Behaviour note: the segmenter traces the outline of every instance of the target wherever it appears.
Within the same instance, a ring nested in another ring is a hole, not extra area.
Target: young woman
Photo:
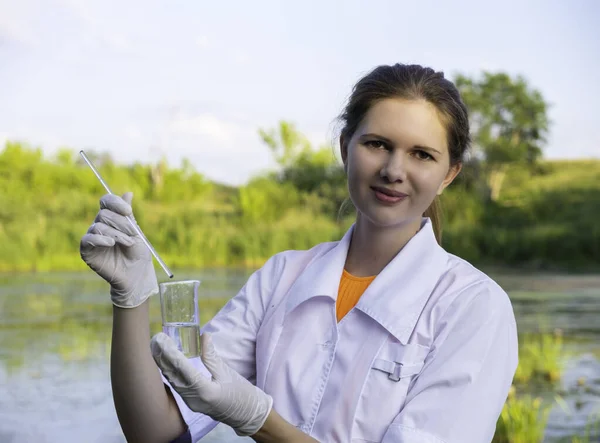
[[[357,83],[341,116],[340,149],[351,199],[357,211],[356,221],[340,241],[319,244],[307,251],[283,251],[270,259],[202,330],[202,360],[187,360],[164,333],[154,336],[149,347],[148,298],[157,293],[157,282],[150,254],[123,216],[131,214],[131,193],[121,197],[107,195],[101,198],[101,209],[80,245],[83,260],[110,284],[114,313],[111,372],[114,400],[122,429],[130,442],[197,441],[221,421],[239,433],[264,442],[332,442],[479,443],[491,441],[517,365],[517,334],[513,310],[507,294],[489,277],[465,261],[445,251],[439,244],[440,227],[437,215],[437,198],[459,173],[470,141],[467,111],[454,85],[438,72],[417,65],[379,66]]]

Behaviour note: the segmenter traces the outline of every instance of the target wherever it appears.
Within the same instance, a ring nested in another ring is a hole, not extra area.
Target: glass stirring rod
[[[144,243],[161,266],[169,278],[173,278],[173,274],[167,266],[160,257],[131,216],[126,216],[127,219],[136,232],[140,237]],[[92,170],[100,182],[108,193],[114,195],[106,183],[91,162],[83,150],[81,150],[80,154],[84,160]]]

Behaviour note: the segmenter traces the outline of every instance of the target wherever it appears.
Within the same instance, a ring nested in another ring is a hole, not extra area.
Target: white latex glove
[[[121,197],[109,194],[104,195],[100,201],[100,209],[93,223],[80,241],[80,254],[85,263],[100,276],[110,284],[110,292],[113,304],[122,308],[133,308],[139,306],[150,296],[158,293],[158,284],[150,252],[129,222],[124,216],[132,215],[131,203],[133,196],[129,191]]]
[[[249,436],[255,434],[263,425],[271,410],[273,402],[272,397],[261,390],[228,366],[217,354],[211,340],[210,334],[201,334],[201,359],[212,376],[212,380],[199,372],[177,348],[175,343],[170,337],[163,333],[158,333],[151,339],[151,350],[155,361],[165,377],[182,398],[191,410],[202,413],[209,416],[215,420],[230,425],[239,436]]]

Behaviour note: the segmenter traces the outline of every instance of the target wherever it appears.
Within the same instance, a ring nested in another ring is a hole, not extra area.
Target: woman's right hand
[[[129,214],[133,219],[131,203],[134,194],[127,192],[122,198],[116,195],[106,194],[100,199],[100,209],[94,221],[80,242],[80,254],[85,263],[100,276],[110,284],[110,291],[113,305],[123,308],[133,308],[139,306],[149,297],[158,293],[158,284],[152,261],[152,256],[145,244],[126,218]]]

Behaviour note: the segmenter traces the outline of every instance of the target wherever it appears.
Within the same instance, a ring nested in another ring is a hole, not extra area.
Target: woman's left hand
[[[232,427],[239,436],[247,436],[255,434],[263,425],[271,411],[273,402],[272,398],[228,366],[219,356],[216,352],[209,334],[202,334],[201,339],[202,350],[201,359],[212,376],[211,380],[199,372],[177,348],[175,342],[164,333],[159,333],[152,338],[151,345],[152,354],[156,363],[165,377],[182,398],[191,410],[205,414],[217,421],[224,423]]]

